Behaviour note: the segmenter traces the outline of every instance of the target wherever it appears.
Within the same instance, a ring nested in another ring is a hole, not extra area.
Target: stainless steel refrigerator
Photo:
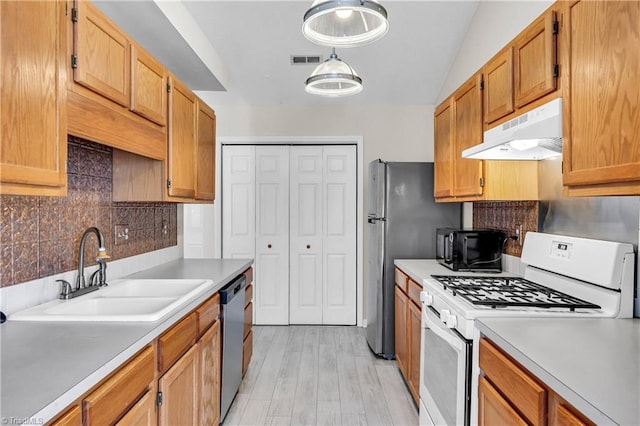
[[[367,341],[373,352],[379,356],[389,359],[394,358],[394,259],[435,259],[435,228],[446,227],[460,228],[462,223],[461,203],[436,203],[434,197],[434,163],[402,162],[387,162],[380,160],[374,160],[369,164],[368,197],[368,232]]]

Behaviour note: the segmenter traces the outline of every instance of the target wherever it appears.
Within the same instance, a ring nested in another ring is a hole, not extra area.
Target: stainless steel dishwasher
[[[221,422],[223,421],[239,388],[242,378],[244,312],[245,288],[247,284],[245,276],[242,275],[220,290],[220,294],[222,317],[222,368],[221,401]]]

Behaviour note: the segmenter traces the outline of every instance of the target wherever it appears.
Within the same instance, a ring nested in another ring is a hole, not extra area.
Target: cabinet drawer
[[[253,283],[253,270],[251,267],[246,270],[242,273],[244,274],[248,285]]]
[[[177,324],[158,338],[158,371],[163,372],[168,368],[194,343],[197,333],[197,317],[196,312],[193,312]]]
[[[420,295],[421,290],[422,292],[422,286],[414,281],[410,279],[408,281],[408,292],[407,292],[409,297],[413,302],[419,306],[421,306]]]
[[[246,306],[252,301],[253,293],[253,285],[248,285],[250,286],[246,287],[245,294],[245,306]]]
[[[253,333],[251,330],[248,335],[245,339],[243,345],[243,358],[242,375],[244,376],[246,372],[252,356],[253,344],[252,346]]]
[[[524,370],[495,347],[489,340],[481,338],[479,348],[479,365],[486,377],[511,404],[532,424],[537,425],[544,424],[547,410],[547,391]]]
[[[218,293],[217,293],[202,304],[196,309],[198,329],[198,334],[200,335],[217,319],[218,319],[220,311],[220,297]]]
[[[113,424],[115,420],[128,410],[146,390],[154,378],[154,354],[152,346],[148,346],[108,379],[87,397],[83,401],[84,424],[89,424],[93,426]]]
[[[244,309],[244,328],[243,337],[246,337],[249,332],[251,331],[252,325],[252,317],[253,305],[251,301]]]
[[[49,425],[51,426],[82,426],[82,418],[81,411],[79,405],[75,405],[71,408],[61,416]]]
[[[395,271],[395,283],[400,287],[402,291],[406,293],[408,292],[407,285],[409,279],[407,275],[403,273],[400,269],[396,268]]]

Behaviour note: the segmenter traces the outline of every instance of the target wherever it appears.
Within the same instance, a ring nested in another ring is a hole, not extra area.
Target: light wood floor
[[[376,358],[367,346],[364,328],[352,327],[305,326],[254,326],[253,357],[238,394],[224,422],[225,426],[240,425],[418,425],[418,413],[395,362]]]

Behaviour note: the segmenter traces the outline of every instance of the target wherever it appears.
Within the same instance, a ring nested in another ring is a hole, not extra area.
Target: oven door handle
[[[441,338],[458,351],[462,351],[465,349],[465,345],[461,337],[457,337],[454,332],[449,330],[440,320],[438,314],[430,307],[423,306],[424,311],[423,316],[424,322],[423,326],[431,330],[436,335]],[[437,321],[433,319],[430,315],[437,316]]]

